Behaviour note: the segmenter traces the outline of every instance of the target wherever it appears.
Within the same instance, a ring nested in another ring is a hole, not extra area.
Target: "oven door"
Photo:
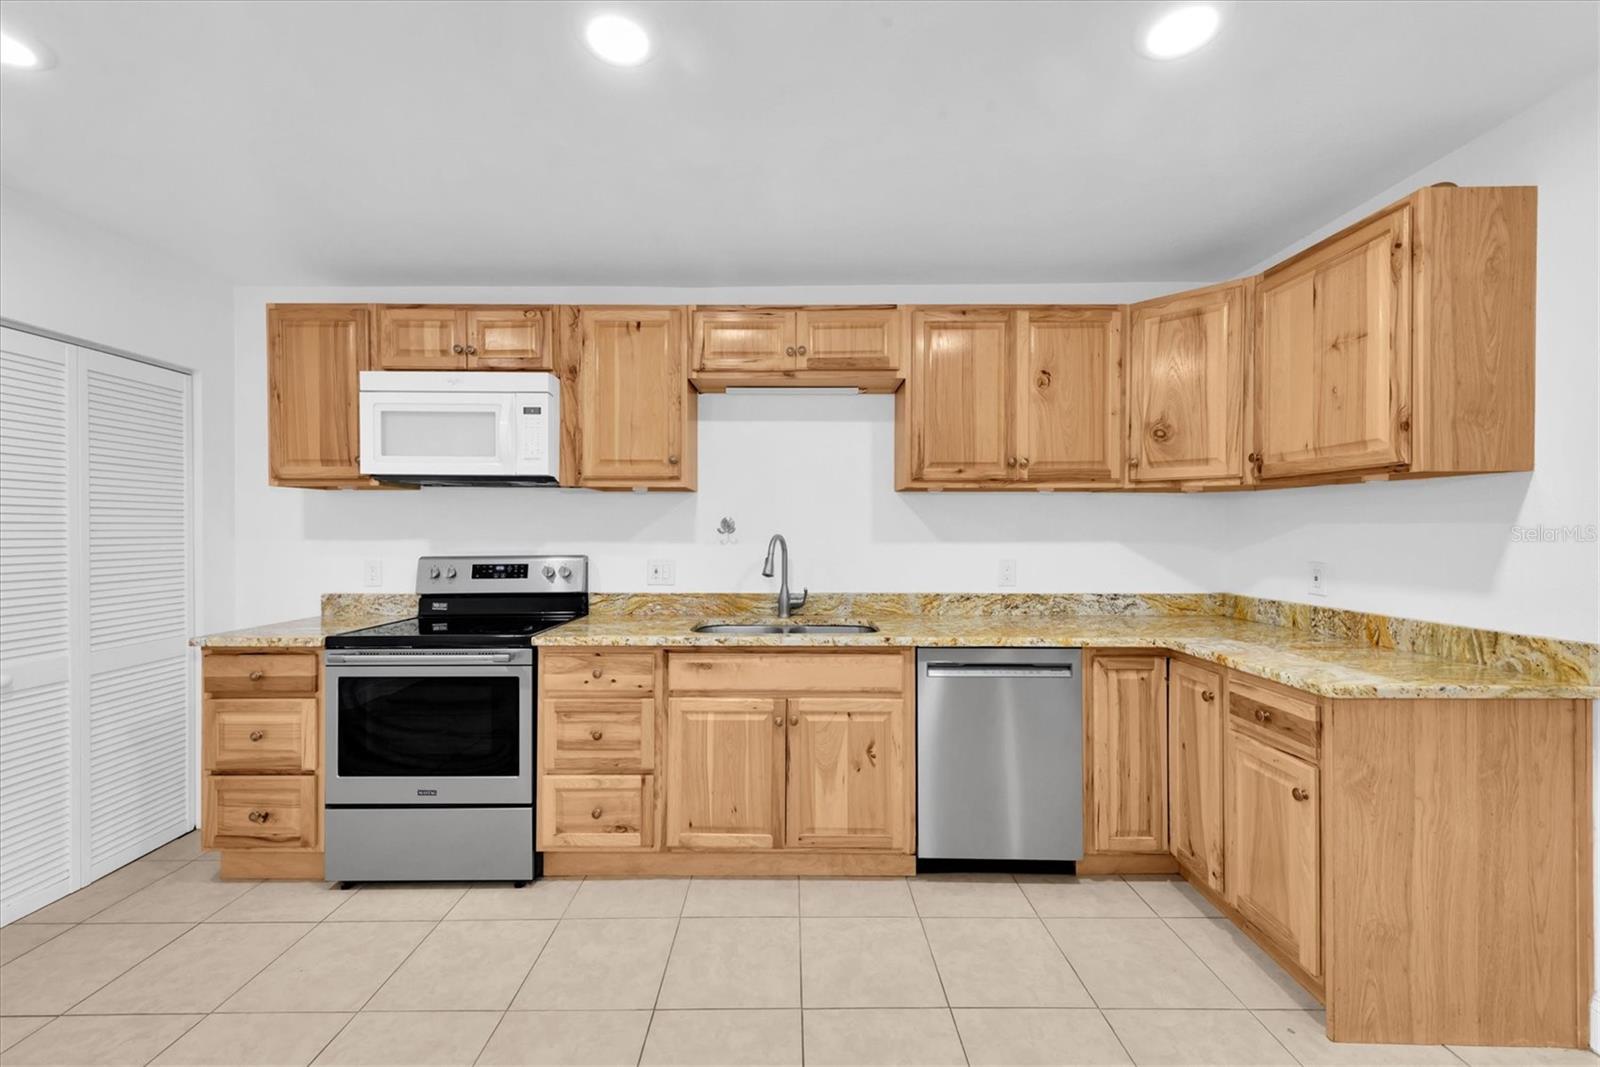
[[[326,674],[326,804],[331,805],[530,805],[533,797],[533,671],[532,650],[479,653],[328,651]]]

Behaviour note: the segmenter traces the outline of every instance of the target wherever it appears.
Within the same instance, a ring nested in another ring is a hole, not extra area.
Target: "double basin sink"
[[[752,624],[706,623],[692,627],[693,632],[708,634],[747,635],[835,635],[875,633],[878,627],[868,624],[831,624],[775,623]]]

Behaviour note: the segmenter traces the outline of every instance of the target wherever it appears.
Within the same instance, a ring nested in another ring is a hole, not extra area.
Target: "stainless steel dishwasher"
[[[1078,860],[1083,856],[1083,753],[1081,649],[982,648],[917,650],[917,853],[922,859],[1050,861]]]

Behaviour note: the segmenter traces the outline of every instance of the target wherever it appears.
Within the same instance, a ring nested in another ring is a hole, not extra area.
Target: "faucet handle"
[[[789,601],[789,608],[796,609],[803,607],[806,601],[809,590],[806,587],[799,595],[790,594]]]

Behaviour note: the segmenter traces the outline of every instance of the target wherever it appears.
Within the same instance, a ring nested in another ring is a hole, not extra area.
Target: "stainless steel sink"
[[[875,633],[878,627],[868,624],[733,624],[709,623],[693,626],[693,632],[711,634],[748,635],[831,635]]]

